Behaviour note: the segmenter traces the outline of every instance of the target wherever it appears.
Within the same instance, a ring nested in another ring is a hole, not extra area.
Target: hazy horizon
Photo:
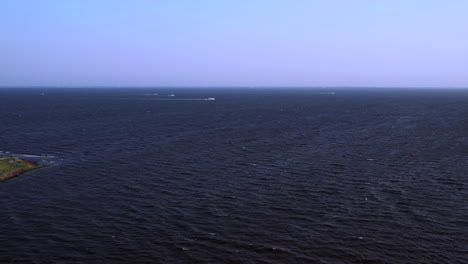
[[[382,1],[377,3],[369,0],[347,1],[296,1],[292,2],[259,0],[251,1],[162,1],[67,1],[49,0],[45,1],[7,0],[0,3],[3,24],[0,28],[0,87],[192,87],[318,88],[322,87],[339,88],[350,87],[387,88],[468,88],[468,35],[465,31],[468,27],[468,2],[459,0],[443,2],[437,1]]]
[[[90,88],[103,89],[215,89],[219,88],[228,89],[312,89],[310,90],[317,89],[419,89],[417,90],[426,89],[436,90],[443,89],[441,90],[454,89],[458,90],[463,89],[468,89],[468,87],[456,87],[452,86],[444,87],[428,87],[419,86],[421,87],[411,86],[342,86],[225,86],[219,85],[207,86],[160,86],[156,85],[138,86],[120,86],[116,85],[112,86],[89,85],[85,86],[71,85],[63,86],[41,85],[36,86],[32,85],[15,86],[13,85],[1,85],[0,89],[18,88],[25,89],[77,89],[81,88],[92,89]]]

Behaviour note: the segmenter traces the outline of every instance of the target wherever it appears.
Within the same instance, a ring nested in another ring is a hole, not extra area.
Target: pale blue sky
[[[1,0],[0,5],[0,86],[27,86],[32,85],[73,86],[379,86],[432,87],[468,87],[468,1],[464,0],[285,0],[281,1],[269,0],[169,0],[165,1],[149,0]]]

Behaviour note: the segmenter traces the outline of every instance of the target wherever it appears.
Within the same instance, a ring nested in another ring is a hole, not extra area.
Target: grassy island
[[[39,168],[44,167],[44,165],[39,165],[36,161],[26,160],[21,159],[16,157],[0,156],[0,182],[10,179],[19,175],[27,171]]]

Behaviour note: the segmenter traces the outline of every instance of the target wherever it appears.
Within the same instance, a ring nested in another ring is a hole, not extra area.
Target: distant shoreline
[[[426,89],[433,90],[459,90],[468,89],[468,86],[426,86],[428,87],[420,86],[372,86],[368,85],[358,86],[317,86],[264,86],[260,85],[258,86],[254,85],[250,86],[247,85],[243,86],[224,86],[220,85],[194,86],[157,86],[159,85],[151,86],[98,86],[100,85],[81,86],[65,85],[67,86],[47,85],[0,85],[0,89],[250,89],[254,90],[259,89],[308,89],[312,90],[323,89],[411,89],[422,90]]]

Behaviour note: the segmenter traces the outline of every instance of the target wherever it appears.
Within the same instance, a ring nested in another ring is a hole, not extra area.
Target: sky
[[[126,0],[1,0],[0,5],[0,86],[221,86],[262,86],[311,87],[334,86],[393,87],[468,87],[468,1],[464,0],[234,0]]]

